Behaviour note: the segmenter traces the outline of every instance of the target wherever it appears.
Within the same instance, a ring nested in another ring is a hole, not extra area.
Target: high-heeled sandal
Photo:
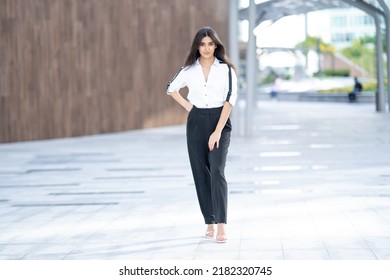
[[[208,239],[213,239],[214,237],[214,230],[210,231],[206,231],[204,237]]]
[[[216,238],[216,242],[219,243],[225,243],[227,242],[227,238],[226,234],[217,234]]]

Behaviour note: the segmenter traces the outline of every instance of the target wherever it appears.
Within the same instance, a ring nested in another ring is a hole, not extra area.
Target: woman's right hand
[[[193,106],[194,105],[189,102],[188,101],[185,107],[185,109],[188,111],[186,112],[190,112],[192,110]]]
[[[183,107],[189,112],[192,110],[193,106],[188,100],[184,99],[178,91],[174,91],[170,93],[170,96]]]

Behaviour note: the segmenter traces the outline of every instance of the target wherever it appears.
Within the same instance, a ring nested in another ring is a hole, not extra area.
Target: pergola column
[[[246,117],[245,136],[253,136],[253,117],[254,101],[254,97],[256,90],[256,75],[257,71],[256,44],[254,32],[256,25],[256,6],[254,0],[250,0],[249,9],[249,20],[248,35],[247,58],[247,65],[246,69],[247,81],[247,87],[246,110]]]
[[[378,0],[384,12],[385,25],[386,43],[386,48],[387,68],[387,98],[388,110],[390,113],[390,11],[386,3],[382,0]]]
[[[238,13],[239,8],[238,5],[238,0],[229,0],[229,49],[228,54],[231,59],[233,64],[239,69],[239,49],[238,42],[239,44],[238,33],[238,22],[239,24]],[[234,109],[231,114],[231,119],[233,128],[233,135],[240,135],[240,118],[239,97],[239,93],[238,96],[237,101]]]

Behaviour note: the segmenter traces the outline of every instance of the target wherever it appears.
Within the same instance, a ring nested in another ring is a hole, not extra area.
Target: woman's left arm
[[[232,105],[227,101],[225,101],[219,120],[216,127],[215,131],[210,135],[208,144],[209,146],[209,150],[212,151],[216,145],[217,148],[219,148],[219,142],[223,128],[224,128],[229,117],[230,113],[232,109]]]

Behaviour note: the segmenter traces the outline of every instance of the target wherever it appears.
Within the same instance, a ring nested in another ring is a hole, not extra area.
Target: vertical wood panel
[[[195,33],[200,27],[209,25],[215,28],[223,41],[227,44],[228,24],[228,0],[147,0],[84,0],[0,0],[0,142],[22,141],[103,133],[183,123],[187,114],[164,93],[166,83],[182,65]]]

